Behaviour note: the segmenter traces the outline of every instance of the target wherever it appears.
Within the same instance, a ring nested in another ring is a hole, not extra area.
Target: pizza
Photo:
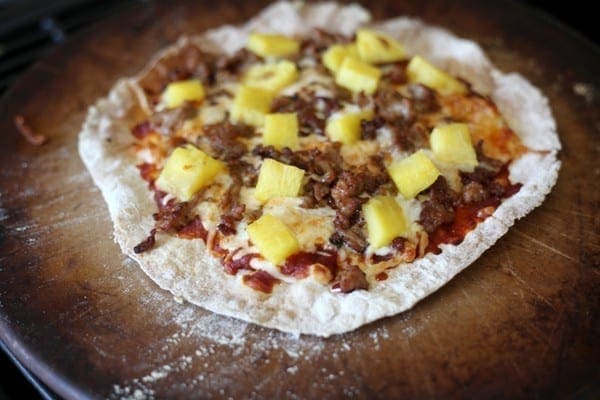
[[[367,11],[356,5],[276,3],[241,27],[226,26],[195,36],[186,36],[156,56],[138,76],[121,79],[106,97],[91,107],[79,137],[80,155],[107,202],[117,243],[157,284],[177,297],[212,311],[287,332],[324,336],[349,331],[376,319],[402,312],[443,285],[487,250],[518,219],[540,204],[556,181],[560,163],[557,159],[560,143],[546,98],[522,76],[498,72],[476,44],[414,19],[402,17],[372,23]]]

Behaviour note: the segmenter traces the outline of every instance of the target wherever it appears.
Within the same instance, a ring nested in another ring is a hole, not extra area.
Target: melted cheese
[[[341,153],[343,160],[347,163],[351,165],[358,166],[363,165],[369,162],[369,157],[380,153],[380,147],[378,141],[360,141],[356,143],[351,145],[343,145],[341,148]]]
[[[334,97],[334,89],[335,85],[332,76],[320,74],[318,68],[308,68],[300,70],[300,75],[297,81],[293,84],[283,89],[279,94],[283,96],[291,96],[300,92],[301,90],[309,88],[314,91],[315,95],[321,97],[327,97],[331,98]]]
[[[333,220],[335,216],[335,211],[329,208],[323,208],[309,209],[301,207],[302,199],[300,198],[285,197],[272,199],[264,206],[264,212],[271,214],[283,221],[294,233],[302,249],[311,252],[315,251],[318,244],[322,245],[328,242],[329,238],[334,232]]]
[[[296,237],[303,251],[314,252],[320,246],[327,245],[335,230],[333,222],[336,212],[330,207],[310,209],[301,207],[303,199],[299,197],[275,198],[263,205],[254,198],[255,188],[241,187],[239,202],[245,205],[247,211],[261,210],[278,218],[290,228]],[[419,123],[432,127],[446,121],[448,117],[468,122],[473,133],[474,143],[479,139],[502,138],[507,135],[507,127],[493,105],[481,98],[458,95],[444,97],[437,95],[442,107],[440,111],[419,117]],[[232,254],[233,260],[260,251],[251,243],[247,231],[248,221],[244,219],[237,224],[235,234],[227,236],[217,235],[217,226],[220,222],[222,213],[218,203],[232,183],[231,177],[226,174],[220,174],[211,185],[200,194],[201,200],[195,208],[209,234],[208,249],[215,237],[219,236],[219,246]],[[199,109],[197,118],[185,122],[178,135],[194,143],[202,133],[202,126],[226,121],[233,96],[239,85],[235,82],[226,82],[207,89],[207,98]],[[399,149],[394,142],[394,132],[387,126],[378,128],[375,140],[361,140],[354,144],[341,146],[341,156],[346,166],[358,166],[366,164],[372,155],[382,155],[384,162],[388,166],[413,154]],[[305,56],[297,62],[300,70],[298,80],[281,91],[278,96],[294,96],[308,90],[318,97],[333,98],[337,92],[334,77],[317,64],[320,60]],[[408,200],[397,194],[396,199],[403,209],[408,227],[407,238],[413,251],[426,235],[418,222],[423,198]],[[366,265],[363,256],[342,247],[338,252],[338,261],[356,264],[371,277],[389,267],[395,265],[396,259],[374,265]],[[154,163],[160,168],[163,162],[166,139],[158,138],[163,141],[155,144],[149,142],[136,153],[139,162]],[[457,167],[437,161],[429,149],[425,149],[426,154],[436,165],[453,190],[461,191],[462,184]],[[277,266],[261,258],[255,258],[249,263],[254,269],[266,271],[278,279],[289,282],[296,279],[282,274]],[[313,135],[299,137],[300,149],[323,148],[328,142],[327,136]],[[352,102],[341,102],[341,108],[329,117],[334,118],[339,114],[373,111],[373,99],[363,108]],[[511,142],[496,152],[487,152],[492,156],[503,158],[514,155],[518,144]],[[258,127],[253,137],[240,139],[250,150],[262,143],[262,128]],[[374,255],[383,256],[397,253],[391,246],[374,249],[369,246],[364,255],[367,259]],[[241,158],[258,170],[263,160],[249,152]],[[316,100],[317,114],[323,118],[327,104],[321,100]],[[389,106],[391,111],[404,112],[406,105],[392,102]],[[405,85],[400,85],[396,89],[405,96],[411,96]],[[155,112],[165,107],[160,103]]]

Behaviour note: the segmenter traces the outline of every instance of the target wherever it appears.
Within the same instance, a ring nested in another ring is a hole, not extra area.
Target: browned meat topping
[[[155,241],[156,229],[152,229],[148,237],[134,247],[134,253],[138,254],[147,251],[151,249],[155,246]]]
[[[454,221],[454,208],[460,198],[460,194],[454,191],[449,187],[445,178],[441,175],[426,192],[429,196],[429,199],[423,203],[419,221],[427,233],[433,232],[438,227],[443,224]]]
[[[343,171],[340,175],[338,180],[331,190],[331,196],[333,200],[335,209],[337,210],[335,222],[337,228],[346,229],[350,227],[356,220],[361,206],[366,199],[362,199],[357,197],[364,192],[365,186],[365,176],[360,173],[353,173],[349,171]]]
[[[214,55],[203,51],[193,44],[187,44],[177,52],[166,56],[160,59],[146,74],[140,81],[141,86],[146,92],[152,96],[158,96],[167,84],[173,81],[187,79],[193,76],[199,78],[204,82],[209,83],[210,79],[210,64],[215,57]]]
[[[407,62],[402,62],[398,62],[390,65],[386,72],[384,73],[382,78],[392,84],[397,85],[406,84],[407,80],[406,70]]]
[[[357,224],[345,229],[340,229],[333,233],[329,240],[334,246],[339,247],[345,245],[357,253],[362,253],[368,247],[368,243],[364,237],[362,231],[362,224]]]
[[[382,118],[387,124],[394,125],[406,125],[412,123],[416,118],[415,110],[413,108],[413,103],[410,99],[405,97],[392,87],[383,87],[376,92],[373,98],[375,106],[376,115]]]
[[[408,87],[416,112],[420,113],[424,113],[437,111],[440,107],[437,101],[435,92],[431,89],[421,84],[410,84]]]
[[[292,165],[305,170],[310,174],[315,175],[312,179],[319,182],[329,183],[334,181],[339,170],[341,170],[342,161],[339,150],[342,144],[336,142],[327,144],[324,149],[314,148],[297,151],[293,151],[286,147],[279,151],[272,146],[266,146],[259,144],[253,149],[252,153],[262,158],[271,158],[286,164]]]
[[[300,48],[302,54],[317,57],[330,46],[334,44],[345,43],[350,42],[351,38],[343,35],[331,33],[317,28],[312,30],[308,36],[302,40]]]
[[[170,232],[177,232],[185,226],[190,221],[189,214],[192,205],[188,202],[183,202],[177,203],[173,202],[169,202],[157,212],[152,215],[155,221],[155,228],[161,231]]]
[[[474,181],[466,183],[463,188],[462,198],[462,202],[466,204],[480,202],[486,200],[489,196],[489,194],[481,183]]]
[[[417,122],[409,126],[400,125],[398,126],[392,126],[393,140],[394,144],[401,150],[406,151],[414,151],[421,148],[429,148],[429,129],[420,122]]]
[[[501,171],[503,164],[501,161],[486,156],[483,150],[483,142],[479,141],[475,147],[476,152],[479,164],[472,173],[461,173],[461,177],[464,184],[468,184],[470,182],[477,182],[486,185]]]
[[[197,111],[195,107],[189,103],[185,103],[180,107],[156,112],[150,117],[149,122],[153,130],[154,130],[165,136],[172,136],[177,130],[181,128],[186,120],[196,117]]]
[[[363,233],[364,222],[361,218],[361,208],[367,198],[360,196],[364,193],[373,194],[383,185],[389,181],[389,177],[382,166],[382,159],[378,156],[372,156],[367,164],[341,173],[331,190],[331,205],[336,211],[334,225],[337,230],[330,239],[331,243],[337,246],[346,245],[356,252],[361,253],[367,248],[367,242]]]
[[[338,99],[319,96],[317,96],[311,91],[302,89],[299,93],[292,96],[282,96],[276,97],[271,105],[271,112],[278,112],[282,113],[289,112],[294,112],[298,115],[299,128],[300,134],[306,136],[313,134],[323,135],[327,118],[335,111],[341,108]]]
[[[236,228],[237,222],[241,221],[244,216],[245,206],[244,204],[235,204],[229,211],[221,216],[220,222],[217,226],[217,230],[224,235],[231,235],[237,232]]]
[[[247,150],[246,145],[238,140],[239,137],[248,137],[252,135],[254,131],[251,127],[245,125],[233,124],[228,121],[224,121],[218,123],[204,126],[203,131],[204,135],[200,138],[207,140],[212,151],[214,157],[224,161],[229,161],[237,159],[244,155]]]
[[[233,55],[229,56],[224,55],[219,57],[216,61],[214,68],[216,71],[216,75],[215,79],[218,81],[224,81],[236,78],[242,70],[248,66],[260,61],[262,59],[254,53],[242,47],[240,50],[236,51]]]
[[[371,120],[361,120],[361,140],[371,140],[375,139],[377,134],[377,130],[385,124],[385,119],[378,117]]]
[[[348,293],[353,291],[362,289],[364,290],[368,289],[369,285],[364,273],[357,266],[349,264],[342,264],[340,267],[332,285],[332,290],[344,293]]]

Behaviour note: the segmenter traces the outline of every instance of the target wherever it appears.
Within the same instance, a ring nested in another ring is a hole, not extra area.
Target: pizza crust
[[[136,115],[146,108],[137,81],[139,77],[119,80],[106,99],[100,100],[90,108],[79,138],[79,152],[93,179],[105,198],[114,224],[114,235],[123,252],[138,262],[143,270],[162,288],[171,292],[175,296],[212,311],[287,332],[327,336],[349,331],[374,320],[402,312],[439,288],[475,260],[501,237],[515,221],[539,205],[556,181],[560,163],[557,159],[560,144],[548,102],[539,91],[519,75],[502,73],[494,68],[478,45],[457,37],[444,30],[428,26],[415,19],[400,17],[375,25],[405,43],[410,54],[419,53],[452,73],[469,78],[477,90],[490,95],[497,103],[508,122],[528,147],[537,151],[525,155],[511,165],[510,179],[523,183],[523,187],[517,194],[503,202],[493,215],[468,234],[459,246],[442,245],[443,252],[439,255],[429,254],[413,263],[388,270],[388,279],[374,285],[367,291],[357,291],[347,294],[332,293],[329,288],[310,279],[301,280],[291,285],[283,283],[275,286],[271,296],[248,288],[240,282],[241,278],[227,275],[218,261],[208,255],[201,240],[186,240],[161,234],[157,235],[157,246],[150,252],[134,254],[132,248],[146,237],[153,225],[152,214],[155,210],[155,204],[127,149],[133,141],[130,129]],[[348,34],[369,21],[369,14],[358,5],[343,6],[332,3],[304,5],[276,2],[242,27],[225,26],[196,37],[183,39],[158,55],[156,59],[177,51],[190,39],[205,49],[217,49],[217,42],[222,50],[230,54],[244,45],[247,34],[254,30],[281,32],[287,34],[303,34],[315,26]]]

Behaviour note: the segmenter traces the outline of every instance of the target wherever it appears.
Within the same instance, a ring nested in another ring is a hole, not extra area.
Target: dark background
[[[592,2],[577,0],[573,1],[521,0],[520,3],[526,4],[533,8],[538,10],[540,14],[556,23],[562,24],[566,28],[579,35],[583,36],[592,41],[597,45],[600,43],[600,35],[599,35],[597,14],[592,11]],[[552,46],[551,42],[547,45]]]
[[[77,11],[62,12],[59,22],[64,20],[71,21],[79,21],[76,23],[64,24],[66,37],[57,36],[45,41],[39,49],[27,56],[24,61],[18,63],[18,54],[12,57],[11,69],[0,70],[0,92],[0,96],[9,88],[11,83],[32,63],[54,45],[68,38],[68,36],[86,29],[95,21],[109,16],[119,11],[124,7],[135,5],[141,5],[143,1],[82,1],[70,1],[71,4],[76,3]],[[575,1],[565,1],[551,2],[540,0],[521,0],[520,2],[538,10],[539,14],[553,23],[561,24],[574,34],[598,44],[600,39],[596,26],[598,23],[595,12],[591,11],[591,2]],[[46,5],[53,2],[27,1],[14,1],[0,0],[0,62],[6,47],[6,41],[13,37],[26,35],[28,30],[38,30],[41,24],[42,16],[32,25],[30,21],[19,25],[15,15],[25,15],[29,12],[40,13],[40,4]],[[34,400],[44,398],[35,388],[23,375],[4,352],[0,350],[0,400],[19,399],[30,399]],[[52,36],[52,26],[45,25],[44,29]],[[17,26],[9,32],[2,32],[3,28],[8,31],[7,27]],[[54,1],[58,5],[62,3],[70,3],[63,1]],[[547,44],[552,47],[552,42]]]

